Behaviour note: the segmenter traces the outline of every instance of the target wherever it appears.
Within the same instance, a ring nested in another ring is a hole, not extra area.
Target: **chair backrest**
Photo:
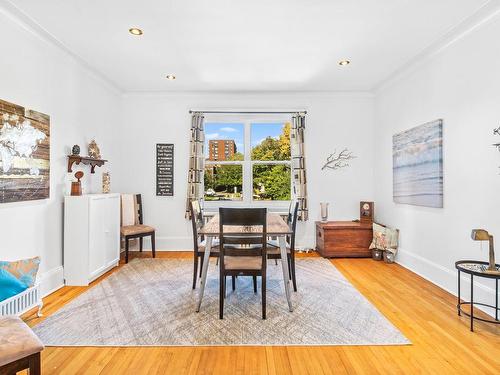
[[[259,245],[259,253],[265,254],[267,241],[267,208],[219,208],[219,224],[221,257],[224,257],[225,245]],[[236,251],[230,250],[235,255],[245,255],[245,253],[255,253],[255,251],[251,251],[251,246],[248,251],[243,247]]]
[[[190,209],[192,226],[193,234],[193,250],[197,253],[199,249],[198,248],[199,244],[198,239],[198,231],[203,225],[203,213],[200,202],[197,200],[191,200],[190,203]]]
[[[291,207],[293,207],[293,209],[290,214],[290,211],[289,214],[289,223],[288,223],[292,232],[291,236],[290,237],[290,243],[291,251],[294,251],[295,243],[295,239],[296,227],[298,216],[298,212],[299,202],[297,201],[292,201],[293,203]]]
[[[143,211],[142,198],[141,194],[136,194],[135,196],[136,200],[137,214],[137,218],[138,224],[143,224]]]
[[[121,194],[121,226],[125,226],[143,224],[143,211],[142,198],[141,194]]]

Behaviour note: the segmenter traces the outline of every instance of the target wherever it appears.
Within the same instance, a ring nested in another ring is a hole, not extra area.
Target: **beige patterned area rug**
[[[254,294],[251,276],[237,278],[236,292],[232,291],[229,281],[223,321],[218,318],[218,269],[213,259],[210,264],[208,281],[200,313],[195,312],[198,290],[192,290],[192,261],[187,259],[135,259],[72,301],[57,312],[33,328],[46,346],[197,346],[220,345],[402,345],[411,343],[379,311],[352,286],[330,262],[321,258],[300,258],[296,260],[298,292],[292,292],[294,311],[289,313],[285,297],[280,264],[269,261],[267,296],[267,320],[261,320],[261,307],[260,282],[258,292]]]

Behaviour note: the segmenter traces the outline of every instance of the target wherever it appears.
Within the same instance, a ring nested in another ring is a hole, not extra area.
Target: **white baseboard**
[[[396,259],[396,262],[402,266],[424,278],[455,296],[458,296],[458,287],[457,270],[445,267],[427,259],[417,254],[407,251],[403,249],[399,249]],[[494,280],[480,279],[476,277],[474,281],[474,301],[495,305],[495,295]],[[470,276],[462,273],[461,282],[461,300],[470,300]],[[478,306],[476,307],[493,317],[494,311],[488,308]],[[449,312],[456,313],[456,308]],[[488,286],[490,281],[492,287]]]
[[[42,298],[56,291],[64,286],[64,273],[63,266],[58,266],[40,275],[39,276],[39,281],[41,286],[41,290]]]

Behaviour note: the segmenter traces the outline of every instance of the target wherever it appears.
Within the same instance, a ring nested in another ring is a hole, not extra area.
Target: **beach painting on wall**
[[[393,135],[393,201],[397,203],[439,208],[443,207],[443,124],[443,120],[436,120]]]

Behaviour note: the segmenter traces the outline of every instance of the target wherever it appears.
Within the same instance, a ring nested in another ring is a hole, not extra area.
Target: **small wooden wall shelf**
[[[68,173],[71,173],[73,164],[75,163],[78,165],[81,163],[86,165],[90,165],[91,167],[91,174],[95,173],[95,167],[104,165],[107,161],[108,160],[101,159],[97,159],[88,157],[84,157],[77,155],[68,155]]]

